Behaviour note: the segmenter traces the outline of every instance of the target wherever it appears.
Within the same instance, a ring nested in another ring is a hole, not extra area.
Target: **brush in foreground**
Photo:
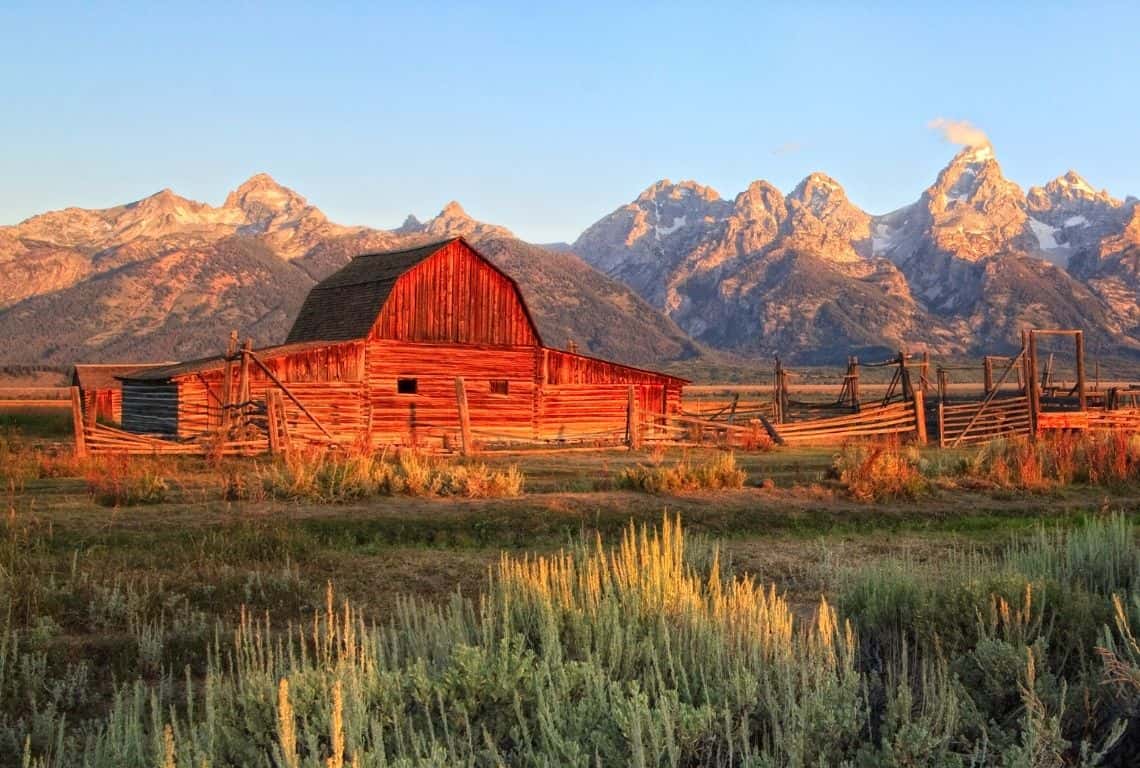
[[[499,470],[478,462],[466,463],[432,457],[405,449],[395,454],[364,452],[344,454],[325,451],[295,452],[282,460],[257,468],[251,473],[233,473],[225,479],[225,495],[232,499],[249,499],[264,495],[276,498],[301,499],[325,502],[341,502],[375,496],[396,495],[425,496],[461,496],[480,498],[517,496],[522,493],[525,479],[516,464]]]
[[[92,716],[91,669],[43,664],[28,634],[0,614],[0,744],[25,765],[134,768],[153,765],[400,766],[658,765],[667,766],[997,766],[1128,765],[1140,693],[1140,649],[1130,629],[1140,617],[1139,558],[1133,526],[1116,517],[1092,521],[1068,535],[1046,534],[999,555],[966,554],[928,570],[912,562],[861,568],[838,579],[839,611],[822,598],[812,609],[794,610],[775,589],[726,571],[716,549],[694,548],[675,518],[655,530],[630,526],[612,551],[595,537],[547,558],[503,555],[477,602],[457,596],[444,606],[402,600],[385,625],[370,624],[328,590],[324,607],[301,626],[278,627],[245,611],[227,641],[220,632],[195,668],[163,663],[162,631],[140,631],[140,642],[155,633],[160,665],[148,680],[113,686],[115,696]],[[1084,574],[1090,562],[1112,563],[1092,576]]]
[[[747,474],[736,465],[735,454],[731,452],[719,452],[706,462],[698,463],[685,457],[672,464],[659,463],[646,465],[640,464],[625,468],[618,474],[615,483],[617,487],[651,493],[663,493],[676,491],[736,489],[742,488]]]

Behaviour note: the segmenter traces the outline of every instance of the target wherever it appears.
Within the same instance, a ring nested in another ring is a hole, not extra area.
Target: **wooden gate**
[[[980,443],[1004,437],[1019,436],[1030,436],[1032,423],[1028,396],[984,400],[979,403],[968,403],[956,405],[939,404],[939,443],[941,447]]]

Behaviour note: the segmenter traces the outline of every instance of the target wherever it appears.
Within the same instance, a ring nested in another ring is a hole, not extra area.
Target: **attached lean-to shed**
[[[460,237],[407,250],[361,255],[310,290],[284,345],[255,351],[244,383],[237,366],[221,356],[123,376],[125,430],[191,437],[221,426],[225,402],[245,386],[252,402],[264,402],[272,389],[280,390],[289,434],[322,442],[435,445],[455,441],[461,428],[461,401],[465,401],[471,435],[481,442],[573,441],[621,438],[627,427],[631,387],[638,412],[646,417],[678,413],[684,379],[546,347],[515,282]]]
[[[107,422],[120,423],[122,411],[122,382],[118,378],[156,366],[135,364],[76,364],[72,370],[71,386],[78,387],[82,400],[83,412],[92,423],[97,420]]]

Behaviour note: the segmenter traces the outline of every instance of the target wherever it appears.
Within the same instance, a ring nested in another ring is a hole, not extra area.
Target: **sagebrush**
[[[369,623],[329,588],[322,608],[299,626],[276,626],[269,616],[243,610],[235,626],[202,643],[201,666],[180,664],[164,625],[137,608],[139,657],[152,671],[140,680],[112,685],[113,695],[100,693],[91,668],[48,661],[36,636],[53,630],[7,619],[0,648],[0,762],[44,766],[265,765],[288,766],[374,765],[963,766],[1130,765],[1138,727],[1140,648],[1131,630],[1140,617],[1134,528],[1117,516],[1092,520],[1069,534],[1046,532],[997,554],[969,553],[931,568],[911,561],[856,569],[837,576],[838,607],[825,599],[796,610],[772,587],[726,569],[715,547],[694,555],[678,520],[668,517],[658,530],[630,526],[613,550],[598,538],[586,538],[567,551],[539,557],[502,555],[478,601],[457,595],[444,606],[404,600],[384,624]],[[1102,560],[1113,566],[1089,578],[1081,564]]]

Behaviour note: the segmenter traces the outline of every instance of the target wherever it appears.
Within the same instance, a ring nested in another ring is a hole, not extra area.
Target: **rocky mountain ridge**
[[[424,222],[411,215],[392,231],[335,224],[300,195],[261,173],[241,184],[217,207],[184,198],[167,189],[133,203],[97,210],[71,208],[42,214],[0,231],[0,332],[25,342],[0,351],[2,363],[53,363],[184,358],[213,353],[234,326],[264,345],[282,340],[308,288],[358,254],[462,234],[518,279],[548,344],[576,343],[586,351],[636,364],[660,364],[718,349],[752,358],[779,354],[794,361],[827,362],[909,348],[954,355],[1011,349],[1024,326],[1085,328],[1092,352],[1140,355],[1140,207],[1136,198],[1117,199],[1071,171],[1027,191],[1005,178],[990,144],[960,150],[914,203],[884,215],[870,215],[852,202],[838,180],[813,172],[786,194],[767,181],[757,180],[730,200],[696,181],[659,181],[585,230],[573,244],[525,244],[504,227],[475,220],[455,201]]]
[[[916,202],[885,215],[870,215],[852,203],[837,180],[813,172],[786,195],[765,180],[756,180],[730,203],[697,182],[659,182],[587,229],[571,247],[589,262],[626,282],[701,342],[747,355],[781,354],[806,360],[840,359],[848,350],[920,347],[947,354],[1010,349],[1024,326],[1085,327],[1096,348],[1140,354],[1140,274],[1140,215],[1135,198],[1122,201],[1094,188],[1073,170],[1027,193],[1004,177],[991,144],[961,149]]]
[[[410,217],[403,227],[390,231],[337,225],[298,194],[260,173],[237,187],[219,207],[192,201],[165,190],[131,204],[96,210],[72,208],[36,216],[0,231],[0,335],[22,341],[0,349],[0,363],[68,364],[83,361],[135,361],[185,359],[216,353],[233,327],[262,345],[281,342],[310,287],[357,255],[463,234],[518,280],[546,343],[564,346],[573,340],[582,350],[641,365],[688,358],[700,353],[687,336],[626,286],[600,273],[572,254],[548,252],[517,240],[508,229],[475,221],[454,201],[426,223]]]

